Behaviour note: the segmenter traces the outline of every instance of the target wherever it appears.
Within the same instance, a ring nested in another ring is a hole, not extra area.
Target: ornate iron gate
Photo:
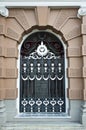
[[[28,37],[27,39],[23,44],[21,48],[20,68],[20,112],[24,112],[26,113],[28,112],[33,113],[37,112],[44,113],[59,113],[65,112],[66,107],[65,106],[65,72],[64,53],[64,49],[62,44],[58,38],[52,34],[44,31],[40,31],[38,32],[37,32]]]

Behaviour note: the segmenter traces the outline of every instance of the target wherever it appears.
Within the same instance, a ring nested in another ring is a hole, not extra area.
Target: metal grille
[[[39,112],[42,113],[59,113],[65,112],[65,73],[64,53],[64,49],[61,43],[57,37],[47,32],[46,32],[42,31],[44,32],[39,32],[31,35],[23,44],[21,48],[20,71],[20,112],[23,112],[28,113],[26,112],[33,113]],[[35,42],[32,40],[35,39]]]

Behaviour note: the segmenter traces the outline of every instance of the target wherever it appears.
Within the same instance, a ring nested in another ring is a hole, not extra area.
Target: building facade
[[[39,129],[48,130],[55,129],[68,130],[66,129],[74,130],[78,129],[82,130],[86,130],[86,67],[86,22],[86,9],[78,7],[67,7],[39,6],[35,6],[26,8],[22,7],[16,8],[14,7],[8,8],[9,12],[9,16],[7,17],[0,16],[0,124],[1,130],[25,130],[29,129],[32,130]]]

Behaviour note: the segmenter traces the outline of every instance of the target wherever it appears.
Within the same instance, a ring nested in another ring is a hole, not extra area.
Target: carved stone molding
[[[0,6],[0,14],[5,17],[8,17],[9,16],[9,12],[7,8],[3,6]]]
[[[81,18],[81,16],[85,16],[86,14],[86,7],[83,7],[79,8],[77,16],[79,17],[77,18]]]

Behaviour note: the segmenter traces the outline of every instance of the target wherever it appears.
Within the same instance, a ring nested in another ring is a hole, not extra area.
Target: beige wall
[[[10,13],[8,18],[5,18],[0,16],[0,99],[16,99],[17,95],[17,79],[18,73],[17,66],[18,50],[18,46],[20,43],[24,35],[30,32],[35,28],[44,29],[48,29],[48,28],[54,31],[55,33],[60,34],[63,39],[63,40],[67,47],[67,52],[68,68],[66,72],[67,72],[68,82],[68,95],[69,99],[82,99],[86,100],[86,95],[84,89],[85,91],[84,85],[85,87],[86,82],[84,77],[86,77],[85,70],[86,72],[86,66],[82,67],[86,59],[84,55],[86,55],[86,54],[83,42],[86,38],[85,39],[84,35],[82,39],[82,34],[86,33],[85,27],[86,25],[82,24],[80,19],[77,18],[77,14],[78,8],[62,9],[53,9],[46,7],[39,7],[35,8],[35,7],[32,9],[9,9],[9,13]]]

